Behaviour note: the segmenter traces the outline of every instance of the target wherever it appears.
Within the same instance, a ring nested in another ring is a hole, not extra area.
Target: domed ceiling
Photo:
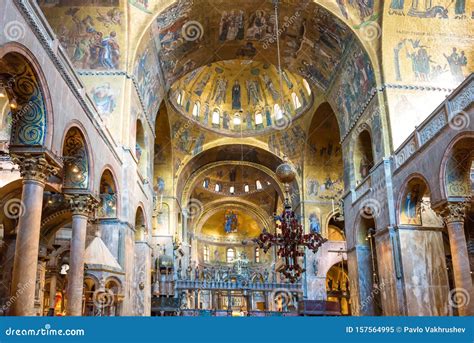
[[[278,70],[274,65],[266,63],[247,60],[228,60],[210,64],[196,69],[182,77],[172,85],[170,93],[172,103],[178,112],[198,123],[204,128],[228,135],[247,136],[266,132],[270,129],[283,129],[288,127],[293,119],[304,113],[312,104],[313,98],[311,89],[308,82],[300,76],[283,70],[281,83]]]

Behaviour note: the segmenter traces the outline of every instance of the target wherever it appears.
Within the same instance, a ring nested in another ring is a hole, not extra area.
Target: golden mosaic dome
[[[234,136],[251,136],[266,132],[271,129],[285,129],[291,124],[292,120],[300,116],[312,105],[313,99],[311,88],[306,80],[300,76],[283,70],[281,80],[277,68],[271,64],[246,60],[228,60],[210,64],[197,69],[187,74],[173,84],[170,91],[172,104],[178,112],[198,123],[203,127],[219,133]]]

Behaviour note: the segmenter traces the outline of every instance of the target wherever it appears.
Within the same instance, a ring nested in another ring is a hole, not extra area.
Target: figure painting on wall
[[[452,76],[456,82],[462,82],[464,79],[463,67],[467,66],[467,58],[464,51],[461,51],[461,53],[458,53],[457,48],[453,47],[452,52],[449,56],[445,54],[443,54],[447,61],[448,62],[450,71]]]
[[[146,13],[153,13],[148,9],[149,7],[149,0],[128,0],[129,3],[135,7]]]
[[[65,16],[70,16],[74,26],[69,30],[69,34],[67,38],[63,35],[61,40],[65,49],[69,52],[74,65],[80,68],[101,69],[116,69],[119,67],[120,55],[120,49],[117,40],[117,35],[115,31],[111,31],[109,35],[104,37],[104,33],[97,28],[91,15],[80,17],[80,8],[71,7],[66,10]],[[121,12],[117,9],[114,10],[110,17],[107,15],[96,18],[107,28],[111,26],[121,26]],[[65,25],[60,29],[63,33],[68,31]]]
[[[246,32],[246,38],[252,40],[259,40],[263,38],[267,30],[267,20],[265,17],[265,12],[262,10],[257,10],[250,18],[250,24]]]
[[[318,217],[316,213],[311,213],[309,219],[309,227],[311,232],[320,234],[321,232],[320,222]]]
[[[307,190],[308,196],[318,196],[319,190],[320,185],[317,179],[308,179],[307,183],[308,185],[308,192]]]
[[[265,84],[267,89],[270,93],[274,101],[276,101],[280,98],[280,94],[279,91],[277,91],[272,81],[267,74],[264,74],[263,76],[263,80]]]
[[[161,176],[157,178],[157,182],[154,188],[154,191],[159,195],[160,195],[164,194],[165,188],[165,181]]]
[[[420,200],[420,185],[416,184],[410,189],[406,195],[403,205],[401,219],[401,224],[408,224],[421,225],[421,213],[419,204]]]
[[[99,55],[99,61],[100,65],[107,69],[118,69],[118,62],[120,55],[120,50],[118,44],[116,40],[116,32],[112,31],[109,36],[105,37],[101,42],[102,48]]]
[[[431,1],[421,0],[412,0],[411,7],[408,13],[409,16],[413,16],[421,18],[436,18],[434,17],[443,18],[448,18],[448,11],[443,5],[445,4],[440,4],[439,1],[435,1],[429,0]]]
[[[247,130],[252,130],[253,128],[253,123],[252,116],[251,112],[247,111],[246,113],[246,117],[245,119]]]
[[[205,103],[205,106],[203,118],[203,123],[204,125],[208,125],[209,119],[209,110],[210,112],[209,104],[207,103]]]
[[[414,73],[417,80],[422,81],[430,81],[430,70],[431,72],[430,63],[434,61],[432,61],[431,57],[428,53],[426,47],[415,43],[413,51],[407,51],[407,57],[411,58],[412,65],[412,69]]]
[[[92,88],[91,92],[93,101],[97,109],[100,114],[108,115],[112,113],[116,106],[116,97],[113,91],[110,86],[110,83],[106,83]]]
[[[219,26],[219,41],[234,40],[242,40],[244,37],[244,13],[241,9],[237,14],[233,9],[229,14],[225,10],[222,14]]]
[[[223,128],[225,129],[229,129],[230,127],[230,116],[227,111],[224,111],[223,116]]]
[[[241,108],[241,88],[239,83],[238,80],[235,80],[234,85],[232,89],[232,109],[240,110]]]
[[[360,161],[359,171],[362,178],[363,179],[368,176],[372,167],[373,166],[371,161],[369,160],[365,154],[363,154]]]
[[[389,12],[390,16],[392,14],[401,15],[405,15],[404,11],[404,0],[391,0]]]
[[[225,217],[225,221],[224,228],[225,233],[232,233],[237,232],[238,222],[237,215],[230,210],[231,211],[226,211]]]
[[[265,111],[266,123],[269,128],[272,124],[272,121],[271,110],[269,106],[267,106],[265,107]]]
[[[204,140],[205,140],[205,136],[202,132],[196,140],[193,150],[193,155],[196,155],[202,152]]]
[[[246,83],[248,98],[248,104],[252,104],[253,106],[257,106],[261,100],[261,95],[257,80],[247,80]]]
[[[348,2],[354,9],[358,10],[360,19],[362,21],[366,20],[365,19],[373,14],[374,6],[374,0],[348,0]],[[347,19],[349,18],[348,11],[346,7],[346,0],[337,0],[337,3],[341,11],[341,14]]]
[[[466,18],[465,11],[466,1],[464,0],[456,0],[455,5],[455,19],[462,19]]]
[[[204,77],[199,80],[195,88],[194,93],[198,95],[199,96],[201,96],[205,87],[207,84],[211,76],[211,73],[207,73]]]
[[[223,78],[218,78],[216,82],[216,85],[214,89],[213,98],[216,104],[219,105],[224,102],[226,98],[227,80]]]
[[[123,12],[119,10],[120,9],[114,7],[108,11],[104,14],[103,14],[99,11],[97,11],[98,16],[96,18],[98,21],[103,23],[106,28],[108,28],[112,25],[121,25],[121,19]]]

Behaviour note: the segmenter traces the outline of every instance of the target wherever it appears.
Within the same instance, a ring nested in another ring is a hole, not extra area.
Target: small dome
[[[201,67],[190,72],[179,79],[171,86],[170,99],[176,111],[196,122],[202,127],[226,136],[253,136],[268,132],[272,129],[281,130],[291,125],[292,120],[298,117],[311,107],[313,100],[311,89],[307,81],[300,76],[283,69],[281,78],[277,67],[271,64],[246,60],[226,60]]]

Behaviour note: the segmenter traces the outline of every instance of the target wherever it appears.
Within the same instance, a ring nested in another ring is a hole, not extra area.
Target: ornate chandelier
[[[289,194],[290,184],[294,180],[296,175],[294,170],[285,158],[284,163],[279,166],[276,170],[276,177],[285,185],[285,196],[283,213],[279,216],[275,216],[275,234],[269,233],[265,228],[262,232],[254,241],[265,253],[273,246],[277,247],[277,255],[282,259],[284,264],[279,270],[291,283],[295,283],[306,270],[300,265],[300,261],[305,255],[305,248],[309,249],[315,254],[319,248],[327,239],[323,238],[319,233],[313,232],[305,234],[302,226],[292,208]]]

